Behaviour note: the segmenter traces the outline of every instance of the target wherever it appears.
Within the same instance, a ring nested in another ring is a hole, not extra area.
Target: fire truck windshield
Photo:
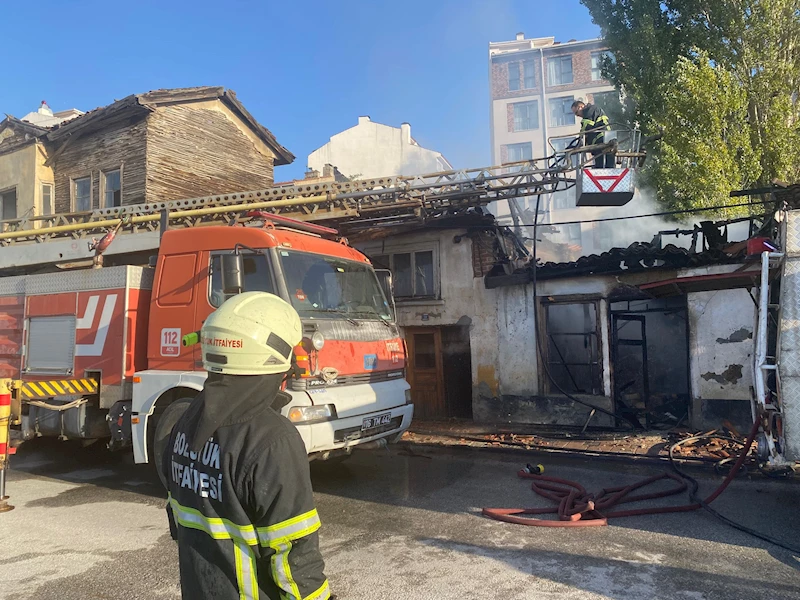
[[[302,318],[332,318],[374,320],[386,321],[391,318],[389,305],[382,291],[372,268],[366,264],[332,257],[280,249],[281,264],[292,304]]]

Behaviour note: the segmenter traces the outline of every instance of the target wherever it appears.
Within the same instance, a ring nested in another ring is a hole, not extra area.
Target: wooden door
[[[414,405],[414,418],[425,419],[445,418],[447,415],[444,392],[441,345],[441,330],[435,326],[428,328],[405,328],[406,339],[409,355],[409,367],[408,372],[412,398]]]

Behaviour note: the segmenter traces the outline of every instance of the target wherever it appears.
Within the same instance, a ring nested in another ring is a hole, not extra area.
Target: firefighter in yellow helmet
[[[302,338],[302,324],[296,311],[279,297],[263,292],[246,292],[230,298],[204,322],[200,335],[203,363],[209,374],[203,390],[192,402],[172,430],[162,464],[169,489],[168,512],[171,532],[178,541],[182,596],[185,600],[220,599],[326,600],[331,597],[318,544],[319,517],[314,505],[306,450],[298,431],[280,412],[281,384],[291,367],[292,351]]]

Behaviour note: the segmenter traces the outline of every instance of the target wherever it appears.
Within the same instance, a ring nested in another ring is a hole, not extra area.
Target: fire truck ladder
[[[770,320],[776,327],[780,320],[780,305],[771,303],[772,289],[770,282],[772,276],[783,270],[784,253],[764,251],[761,256],[761,268],[758,292],[757,315],[755,333],[754,378],[755,395],[752,405],[752,420],[760,422],[762,430],[758,437],[757,451],[759,459],[772,468],[781,468],[788,464],[783,455],[785,451],[780,400],[780,380],[778,352],[780,343],[776,340],[774,355],[769,355],[769,328]],[[770,385],[769,373],[774,375],[774,385]]]
[[[87,259],[103,241],[91,237],[120,233],[108,254],[127,254],[157,249],[161,232],[169,228],[182,228],[215,224],[232,225],[263,219],[261,215],[251,215],[251,211],[265,212],[310,222],[323,222],[354,230],[360,227],[423,221],[445,215],[457,215],[495,201],[546,194],[575,187],[577,172],[584,166],[580,160],[554,160],[552,156],[484,168],[448,171],[410,177],[386,177],[354,181],[285,185],[253,191],[222,194],[197,198],[100,209],[85,212],[0,221],[0,270]],[[617,147],[612,143],[566,151],[568,155],[579,155],[588,165],[591,160],[588,151],[613,152]]]

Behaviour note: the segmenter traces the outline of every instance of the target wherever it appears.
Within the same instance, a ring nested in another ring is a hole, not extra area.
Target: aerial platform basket
[[[636,129],[619,128],[605,133],[603,142],[591,145],[579,144],[587,134],[582,132],[578,137],[566,136],[551,138],[548,143],[556,150],[559,146],[564,148],[562,155],[556,154],[556,159],[575,168],[576,207],[610,207],[623,206],[633,199],[636,188],[637,171],[643,164],[646,154],[643,147],[641,132]],[[595,156],[609,155],[614,157],[614,168],[594,168]],[[565,137],[571,141],[565,145]]]

